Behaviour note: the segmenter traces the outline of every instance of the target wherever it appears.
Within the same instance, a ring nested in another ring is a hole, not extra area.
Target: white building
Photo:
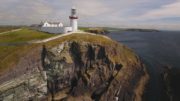
[[[55,33],[56,34],[60,33],[75,32],[78,30],[78,20],[77,22],[78,18],[76,14],[76,10],[77,9],[73,8],[71,10],[71,15],[69,16],[70,22],[70,26],[68,27],[64,27],[62,23],[60,22],[50,22],[44,21],[46,22],[41,23],[40,31],[51,33]]]
[[[47,22],[47,21],[43,23],[42,27],[63,27],[63,24],[60,22]]]
[[[72,32],[72,27],[64,27],[64,33],[71,32]]]

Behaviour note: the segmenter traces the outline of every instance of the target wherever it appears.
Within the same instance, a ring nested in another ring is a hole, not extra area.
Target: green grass
[[[0,26],[0,33],[3,32],[10,31],[16,29],[20,28],[19,27],[11,26]]]
[[[15,65],[16,65],[20,58],[21,57],[26,54],[33,48],[37,47],[40,44],[34,45],[35,44],[27,45],[14,45],[16,46],[1,45],[1,44],[5,44],[7,43],[9,44],[25,42],[33,40],[38,40],[48,38],[56,35],[54,34],[50,34],[37,31],[26,28],[23,28],[22,30],[15,32],[11,32],[3,34],[0,35],[0,73],[1,75],[1,73],[6,71],[10,69]]]
[[[79,30],[85,31],[89,29],[89,27],[79,27]]]
[[[53,36],[56,34],[50,34],[46,33],[33,30],[27,29],[28,28],[23,28],[22,30],[14,32],[10,32],[5,34],[1,34],[0,37],[0,43],[12,43],[25,42],[33,40],[36,40],[48,38]]]
[[[16,65],[22,56],[26,55],[29,51],[38,46],[36,45],[32,44],[34,45],[30,45],[14,46],[0,46],[0,60],[1,58],[0,63],[0,74],[1,74],[7,71]]]

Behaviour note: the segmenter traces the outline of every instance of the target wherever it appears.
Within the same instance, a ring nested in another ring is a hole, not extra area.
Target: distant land
[[[160,32],[160,30],[154,29],[145,29],[141,28],[143,29],[139,28],[120,28],[106,27],[80,27],[80,29],[86,31],[90,32],[93,31],[94,33],[94,30],[98,30],[98,32],[101,31],[99,32],[105,31],[103,32],[114,31],[128,31],[141,32]]]
[[[159,30],[153,29],[135,29],[131,28],[133,29],[125,29],[125,31],[131,31],[144,32],[161,32]]]
[[[104,29],[112,31],[112,30],[123,31],[129,31],[142,32],[160,32],[160,30],[154,29],[150,29],[136,28],[115,28],[107,27],[103,27]]]
[[[108,34],[109,32],[107,28],[99,27],[81,27],[80,30],[91,33],[100,34]]]

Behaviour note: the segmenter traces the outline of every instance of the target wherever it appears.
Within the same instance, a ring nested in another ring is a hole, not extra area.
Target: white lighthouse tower
[[[76,8],[73,7],[71,10],[71,16],[69,16],[70,21],[70,25],[72,28],[73,33],[74,32],[78,30],[78,20],[77,22],[78,18],[76,14]]]

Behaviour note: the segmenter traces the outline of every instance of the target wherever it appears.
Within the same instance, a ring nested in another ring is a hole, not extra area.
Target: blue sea
[[[140,56],[142,60],[145,64],[149,72],[150,76],[150,85],[146,92],[148,92],[146,98],[147,101],[159,101],[162,96],[162,89],[163,91],[162,85],[159,79],[161,71],[163,66],[170,66],[174,68],[180,68],[180,32],[174,31],[170,31],[150,32],[146,32],[126,31],[125,32],[119,31],[110,31],[110,32],[108,35],[108,36],[117,41],[127,46],[133,50]]]

